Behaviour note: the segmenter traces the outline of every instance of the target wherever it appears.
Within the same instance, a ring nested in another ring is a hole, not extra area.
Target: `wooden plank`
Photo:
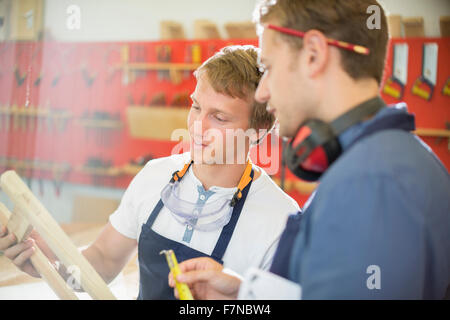
[[[107,299],[111,300],[115,298],[106,284],[96,271],[74,245],[58,224],[46,209],[32,193],[25,184],[15,172],[10,170],[2,174],[0,178],[0,186],[46,242],[50,248],[67,268],[71,266],[76,266],[80,271],[81,285],[86,292],[94,299]]]
[[[36,244],[34,246],[35,252],[30,258],[31,262],[36,270],[49,285],[59,298],[66,300],[78,300],[78,298],[68,286],[64,280],[59,274],[57,270],[51,264],[48,259]],[[22,241],[25,237],[27,232],[22,231],[25,230],[32,230],[32,226],[17,212],[11,213],[3,203],[0,203],[0,223],[7,227],[9,233],[13,233],[16,237],[18,242]],[[20,219],[22,226],[18,227],[17,224]],[[14,222],[12,227],[10,222]]]

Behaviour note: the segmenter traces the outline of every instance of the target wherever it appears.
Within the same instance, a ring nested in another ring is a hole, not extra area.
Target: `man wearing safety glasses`
[[[176,280],[189,284],[196,299],[301,299],[441,299],[449,296],[450,270],[450,177],[447,170],[427,146],[410,131],[415,129],[414,116],[408,113],[404,102],[388,108],[379,96],[388,39],[387,23],[382,7],[374,0],[262,0],[256,11],[256,20],[261,29],[260,40],[261,58],[266,71],[255,94],[257,101],[268,102],[268,109],[276,115],[280,123],[280,135],[291,138],[285,155],[289,170],[305,180],[320,180],[320,184],[303,209],[303,214],[290,216],[269,272],[250,270],[244,279],[222,272],[222,266],[207,258],[191,259],[180,264],[181,273]],[[374,11],[380,26],[371,26],[369,19]],[[169,282],[172,287],[175,282],[170,274]]]
[[[205,62],[195,73],[197,85],[191,97],[193,102],[188,119],[190,143],[190,152],[152,160],[137,174],[126,191],[117,210],[110,216],[110,220],[94,243],[82,253],[107,282],[113,280],[129,260],[138,247],[140,278],[139,299],[174,299],[173,290],[168,286],[167,279],[169,268],[161,251],[172,249],[179,261],[197,257],[210,257],[222,265],[243,274],[250,266],[268,269],[288,215],[300,211],[297,203],[280,189],[264,171],[249,160],[249,152],[252,146],[257,145],[273,127],[275,118],[266,109],[266,103],[256,102],[254,98],[255,91],[262,76],[257,60],[257,49],[251,46],[236,46],[225,48]],[[32,275],[38,276],[30,262],[32,239],[16,244],[13,237],[4,233],[0,235],[0,248],[18,267]],[[36,234],[36,242],[49,257],[55,257]]]

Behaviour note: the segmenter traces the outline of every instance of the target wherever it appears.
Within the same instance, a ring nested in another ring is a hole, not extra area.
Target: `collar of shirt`
[[[407,105],[404,103],[400,103],[393,105],[389,106],[382,109],[372,118],[366,121],[357,124],[349,128],[340,134],[338,138],[342,148],[345,151],[364,131],[367,127],[375,121],[377,121],[389,115],[396,113],[407,113]]]

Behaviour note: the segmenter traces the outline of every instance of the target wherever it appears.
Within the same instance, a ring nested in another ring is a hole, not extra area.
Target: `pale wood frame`
[[[33,226],[65,267],[76,266],[80,269],[80,280],[82,288],[94,299],[100,299],[111,300],[116,299],[106,284],[103,280],[71,241],[51,215],[33,194],[26,185],[20,178],[15,171],[10,170],[3,173],[0,177],[0,185],[3,190],[13,202],[15,206],[15,210],[12,214],[4,205],[0,205],[0,221],[2,225],[6,225],[9,231],[15,234],[19,242],[25,238]],[[44,279],[61,299],[77,299],[77,297],[69,287],[39,248],[35,246],[36,251],[31,258],[31,262]]]

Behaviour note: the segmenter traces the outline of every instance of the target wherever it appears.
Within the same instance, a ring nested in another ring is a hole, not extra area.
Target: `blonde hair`
[[[249,102],[251,109],[249,124],[252,129],[272,129],[276,117],[266,111],[266,103],[260,103],[255,100],[254,95],[263,74],[260,70],[257,62],[258,54],[258,49],[250,45],[244,46],[229,46],[225,47],[204,62],[194,73],[197,79],[204,73],[207,77],[210,84],[216,92],[235,98],[239,98]]]

